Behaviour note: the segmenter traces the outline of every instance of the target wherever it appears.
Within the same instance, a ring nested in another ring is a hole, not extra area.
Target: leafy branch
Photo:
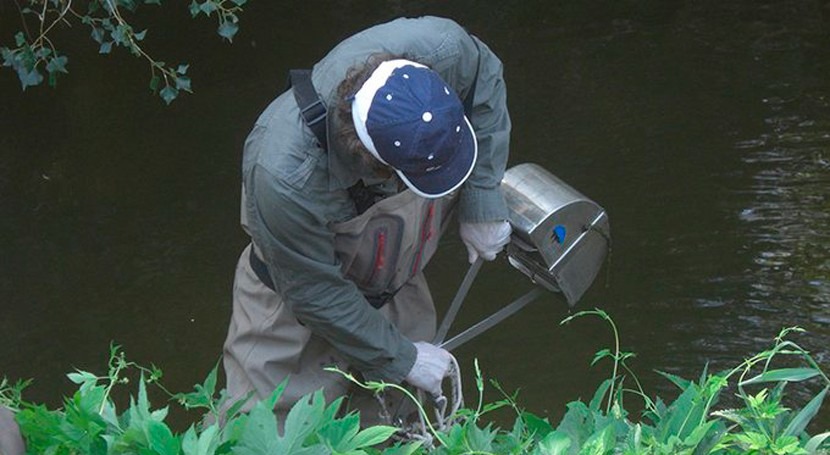
[[[72,27],[76,22],[89,27],[91,37],[98,45],[99,54],[109,54],[114,47],[122,47],[136,57],[147,61],[150,72],[150,89],[169,104],[183,92],[192,93],[191,81],[187,74],[189,64],[170,65],[153,57],[142,45],[147,33],[147,28],[139,31],[126,19],[125,12],[134,13],[143,5],[161,5],[161,0],[15,0],[20,12],[23,30],[14,35],[14,46],[0,46],[0,55],[3,61],[3,66],[12,68],[17,73],[24,92],[28,87],[40,85],[46,77],[50,86],[55,87],[60,73],[67,73],[68,57],[60,52],[50,36],[58,25]],[[192,0],[189,6],[190,16],[215,16],[218,21],[217,33],[230,43],[238,30],[238,15],[248,0]],[[29,26],[31,20],[37,25],[35,34]]]

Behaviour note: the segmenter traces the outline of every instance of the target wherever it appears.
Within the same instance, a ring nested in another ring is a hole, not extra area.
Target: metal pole
[[[519,311],[525,306],[540,296],[543,292],[542,287],[534,287],[533,289],[483,320],[474,325],[447,341],[439,345],[441,347],[447,350],[451,350],[463,344],[487,330],[491,328],[503,320]]]
[[[462,303],[483,263],[483,260],[480,256],[469,268],[454,298],[451,303],[443,320],[433,340],[432,344],[436,345],[440,345],[446,337],[450,327],[458,312]]]

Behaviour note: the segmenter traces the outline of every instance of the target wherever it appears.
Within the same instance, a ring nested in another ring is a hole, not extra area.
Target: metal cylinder
[[[506,170],[502,185],[510,214],[513,237],[507,248],[509,263],[536,282],[549,289],[562,292],[571,306],[575,305],[594,280],[606,258],[610,245],[610,227],[608,217],[603,208],[563,181],[540,166],[532,163],[523,163]]]

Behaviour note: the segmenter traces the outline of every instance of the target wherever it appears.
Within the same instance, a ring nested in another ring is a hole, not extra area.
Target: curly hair
[[[334,108],[334,113],[337,117],[339,128],[334,133],[334,137],[347,153],[358,156],[361,162],[378,174],[385,177],[390,177],[395,174],[392,169],[375,158],[366,148],[358,136],[354,126],[351,107],[353,97],[382,62],[407,57],[388,53],[376,53],[369,56],[365,62],[354,66],[348,70],[345,79],[337,86],[337,102]]]

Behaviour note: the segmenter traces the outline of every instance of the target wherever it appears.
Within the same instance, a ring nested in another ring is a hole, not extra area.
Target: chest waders
[[[224,364],[230,403],[253,392],[253,398],[242,409],[250,409],[256,401],[267,398],[281,381],[290,376],[289,383],[275,409],[281,423],[293,404],[303,396],[322,388],[328,402],[350,392],[348,382],[340,375],[322,370],[326,366],[336,366],[345,371],[350,366],[337,349],[298,321],[275,288],[258,248],[253,242],[243,252],[237,264],[233,295],[233,314],[224,347]],[[408,189],[373,204],[353,218],[329,226],[335,236],[335,251],[345,278],[352,280],[368,301],[410,341],[427,341],[432,339],[436,330],[435,308],[423,272],[452,216],[457,198],[455,194],[435,199],[421,198]],[[316,136],[321,147],[326,150],[326,110],[311,82],[309,70],[291,70],[290,76],[295,98],[305,123]],[[350,395],[349,409],[360,409],[363,425],[377,423],[378,406],[374,398],[359,390]],[[367,190],[359,184],[348,191],[358,206]],[[464,104],[466,110],[472,106],[474,83]]]

